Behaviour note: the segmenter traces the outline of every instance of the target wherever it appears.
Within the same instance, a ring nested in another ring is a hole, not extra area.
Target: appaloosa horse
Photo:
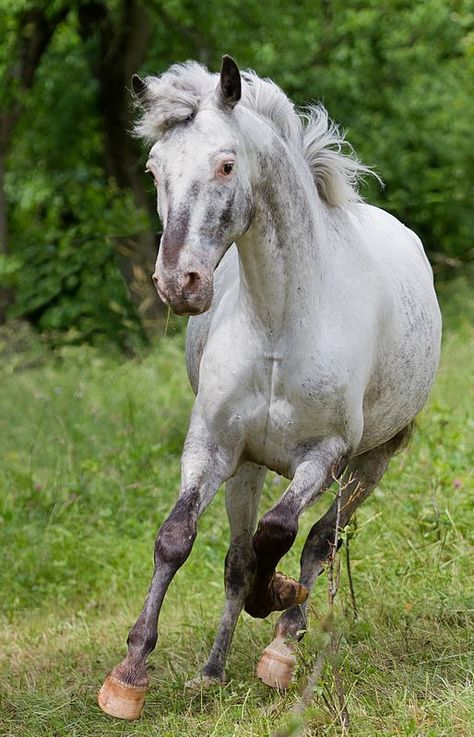
[[[146,658],[156,645],[158,614],[171,579],[190,554],[199,518],[224,481],[231,539],[225,566],[226,605],[209,658],[192,686],[224,681],[224,664],[241,608],[255,617],[265,617],[274,610],[286,610],[277,622],[275,637],[256,670],[269,686],[287,686],[295,661],[291,646],[305,628],[305,599],[328,558],[335,532],[336,503],[314,525],[302,550],[300,583],[274,572],[296,537],[300,515],[337,478],[344,478],[339,524],[344,528],[355,509],[373,490],[427,399],[439,361],[440,318],[430,267],[418,237],[385,211],[362,203],[356,189],[357,175],[368,171],[350,152],[343,154],[344,141],[321,106],[300,114],[276,85],[249,72],[241,75],[233,59],[225,55],[219,77],[196,63],[176,64],[160,77],[133,78],[133,88],[143,110],[136,132],[152,143],[147,168],[155,180],[164,232],[153,278],[160,297],[178,314],[201,315],[189,321],[187,344],[188,372],[196,397],[182,457],[182,478],[179,498],[156,537],[154,574],[141,612],[128,637],[128,655],[108,676],[98,695],[101,708],[114,716],[131,719],[140,715],[147,687]],[[255,532],[259,496],[267,468],[292,480],[276,505],[262,517]]]

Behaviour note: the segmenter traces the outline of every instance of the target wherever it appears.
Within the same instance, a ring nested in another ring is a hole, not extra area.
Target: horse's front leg
[[[147,657],[155,647],[157,640],[157,627],[159,614],[166,591],[174,575],[190,554],[197,533],[197,521],[214,496],[219,487],[234,471],[235,461],[230,455],[220,448],[201,422],[194,416],[185,444],[182,459],[182,473],[180,494],[174,508],[159,530],[155,542],[153,577],[142,610],[127,639],[128,653],[124,660],[110,672],[98,694],[98,702],[103,711],[118,718],[137,719],[141,714],[148,685],[148,678],[145,665]]]
[[[245,610],[254,617],[265,618],[271,611],[282,610],[301,603],[307,598],[308,592],[306,588],[297,582],[276,572],[276,566],[280,560],[291,547],[296,537],[300,515],[305,508],[316,501],[320,495],[342,471],[346,463],[348,448],[346,443],[340,438],[331,438],[320,442],[296,461],[296,468],[292,482],[277,504],[261,518],[253,540],[253,545],[256,556],[256,574],[253,586],[246,599]]]
[[[236,624],[244,605],[245,597],[249,590],[255,570],[255,556],[252,543],[261,491],[267,468],[247,462],[241,465],[235,475],[227,481],[225,490],[226,508],[230,526],[230,544],[225,562],[225,589],[226,601],[213,645],[207,661],[198,676],[186,684],[188,688],[195,689],[225,682],[225,664]]]

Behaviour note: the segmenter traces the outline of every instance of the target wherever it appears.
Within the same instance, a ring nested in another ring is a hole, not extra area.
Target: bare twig
[[[329,561],[328,572],[328,600],[331,619],[333,622],[334,602],[339,588],[340,576],[340,559],[337,555],[339,536],[342,486],[338,482],[335,533],[334,541]],[[331,667],[334,679],[334,685],[339,704],[339,710],[338,715],[344,735],[347,734],[349,727],[349,718],[343,686],[342,679],[337,661],[337,656],[339,649],[341,638],[336,632],[333,626],[331,629],[330,652]]]
[[[273,733],[273,737],[301,737],[305,727],[304,711],[311,703],[316,688],[322,676],[326,659],[330,662],[334,683],[335,697],[328,688],[327,694],[323,693],[322,698],[327,708],[335,719],[339,720],[343,735],[347,735],[350,723],[341,674],[337,662],[337,657],[342,636],[337,633],[334,628],[334,602],[338,591],[340,579],[340,560],[337,554],[339,542],[339,529],[341,514],[341,503],[342,491],[353,479],[348,479],[344,486],[336,479],[338,485],[336,496],[336,519],[334,537],[327,563],[328,587],[328,611],[321,624],[321,630],[330,633],[330,638],[328,644],[321,648],[305,687],[301,696],[290,712],[287,726],[284,730]],[[358,494],[358,486],[353,493]]]
[[[355,594],[353,582],[351,565],[350,552],[350,540],[352,536],[350,533],[346,537],[345,555],[346,559],[346,564],[350,594],[352,606],[354,620],[358,620],[358,609]]]

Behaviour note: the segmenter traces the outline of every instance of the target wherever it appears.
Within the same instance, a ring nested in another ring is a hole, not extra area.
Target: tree
[[[51,3],[29,0],[0,0],[0,22],[6,30],[0,49],[0,90],[2,97],[0,152],[0,276],[4,312],[8,278],[15,297],[8,314],[26,316],[40,328],[58,335],[72,327],[77,339],[96,339],[102,335],[126,344],[127,336],[153,324],[160,306],[149,279],[156,253],[157,218],[152,184],[143,175],[145,153],[129,134],[133,117],[129,88],[131,73],[158,74],[174,62],[194,58],[217,71],[222,53],[231,53],[243,68],[250,67],[276,81],[299,105],[321,99],[334,119],[343,126],[361,159],[374,167],[387,183],[383,192],[373,187],[369,199],[382,205],[420,234],[432,260],[443,268],[471,258],[473,222],[472,198],[474,162],[470,142],[474,100],[469,91],[474,70],[472,19],[468,0],[397,0],[389,4],[374,0],[274,1],[271,9],[255,0],[209,0],[205,3],[182,0],[60,0]]]
[[[80,35],[84,42],[92,38],[93,42],[86,49],[92,73],[98,81],[98,109],[102,122],[104,150],[104,167],[107,178],[113,178],[120,188],[132,192],[136,206],[153,216],[152,201],[145,187],[138,146],[131,136],[131,99],[129,88],[131,76],[143,63],[149,47],[155,20],[144,3],[137,0],[122,0],[117,9],[104,0],[91,0],[79,4],[78,14]],[[132,299],[143,321],[154,320],[161,311],[150,277],[156,257],[157,241],[151,226],[137,234],[132,243],[120,243],[117,248],[119,267]]]
[[[67,16],[67,9],[61,7],[50,12],[47,6],[28,5],[18,2],[16,12],[8,2],[8,6],[0,6],[0,24],[6,31],[0,59],[0,92],[3,106],[0,110],[0,255],[5,257],[8,253],[8,235],[7,204],[5,194],[5,161],[15,127],[22,113],[24,96],[32,87],[38,66],[58,25]],[[6,309],[11,299],[11,291],[0,283],[0,323],[4,322]]]

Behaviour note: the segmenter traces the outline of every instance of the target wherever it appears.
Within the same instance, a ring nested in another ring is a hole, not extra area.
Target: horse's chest
[[[325,372],[318,366],[312,365],[310,361],[297,361],[277,356],[269,359],[265,377],[261,384],[261,411],[265,424],[265,437],[267,443],[273,441],[284,444],[288,442],[299,443],[315,437],[319,432],[328,433],[335,420],[341,413],[339,383],[336,377]]]
[[[215,365],[214,379],[205,392],[210,400],[206,403],[216,432],[228,441],[240,444],[245,454],[257,462],[284,473],[288,471],[296,448],[312,439],[332,432],[343,412],[341,400],[340,386],[334,377],[323,374],[309,362],[278,353],[254,350],[252,359],[241,364],[235,363],[222,373]]]

